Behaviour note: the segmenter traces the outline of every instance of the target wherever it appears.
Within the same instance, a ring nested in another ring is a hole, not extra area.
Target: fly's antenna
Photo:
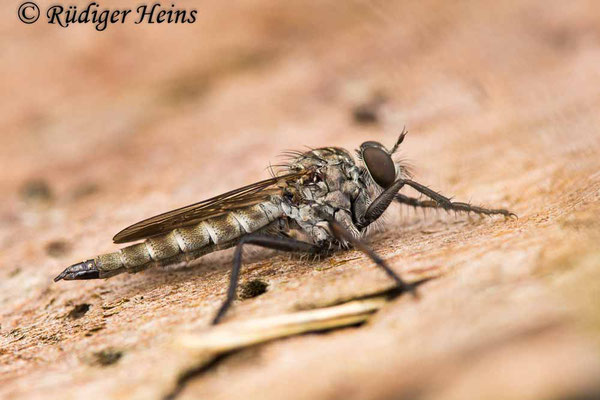
[[[392,154],[396,152],[399,146],[403,141],[408,132],[406,129],[406,127],[404,126],[402,131],[393,147],[390,152],[390,154]]]

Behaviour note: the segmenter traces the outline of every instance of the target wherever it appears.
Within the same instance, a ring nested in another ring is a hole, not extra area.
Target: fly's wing
[[[124,229],[115,235],[113,239],[114,243],[125,243],[167,233],[178,227],[191,225],[206,219],[225,214],[231,210],[249,206],[268,200],[269,196],[280,194],[283,186],[306,175],[308,171],[304,170],[264,180],[236,189],[218,196],[143,220]]]

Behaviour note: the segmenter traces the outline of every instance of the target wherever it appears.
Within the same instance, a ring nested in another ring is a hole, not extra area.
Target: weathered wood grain
[[[409,131],[401,153],[414,167],[416,179],[458,200],[509,208],[519,214],[519,220],[491,219],[396,208],[387,213],[387,224],[372,236],[372,244],[396,271],[410,278],[429,273],[440,276],[421,287],[419,301],[403,296],[388,304],[361,327],[294,337],[252,347],[228,356],[179,386],[176,398],[271,399],[383,399],[405,397],[433,399],[556,399],[598,395],[600,370],[600,112],[600,7],[596,1],[472,1],[280,2],[263,1],[228,4],[200,2],[198,20],[194,25],[122,25],[96,33],[90,25],[64,29],[38,23],[27,27],[17,21],[13,4],[2,4],[1,50],[0,174],[0,397],[14,399],[52,398],[155,399],[173,392],[182,373],[203,363],[192,354],[174,350],[170,344],[178,335],[203,332],[225,293],[231,252],[210,256],[193,265],[99,281],[53,283],[51,278],[72,262],[117,249],[110,241],[115,232],[135,221],[269,176],[265,169],[285,149],[325,145],[357,147],[366,139],[391,143],[404,125]],[[244,283],[256,279],[268,283],[266,294],[237,302],[226,320],[239,321],[336,304],[387,289],[391,282],[361,253],[350,251],[319,261],[303,261],[257,249],[243,273]]]

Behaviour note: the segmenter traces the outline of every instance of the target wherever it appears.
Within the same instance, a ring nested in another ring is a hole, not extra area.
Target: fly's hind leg
[[[227,296],[213,320],[211,324],[217,324],[222,318],[230,307],[235,297],[239,279],[240,272],[242,264],[242,254],[243,246],[249,244],[255,245],[276,250],[291,252],[302,252],[312,254],[317,254],[323,251],[319,246],[287,237],[280,237],[260,235],[249,235],[243,237],[238,243],[235,249],[232,268]]]

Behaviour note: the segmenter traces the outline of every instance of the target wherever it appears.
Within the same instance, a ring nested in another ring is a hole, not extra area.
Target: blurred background
[[[253,1],[218,2],[178,0],[176,8],[197,9],[195,24],[116,24],[99,33],[92,24],[48,25],[44,16],[29,26],[17,20],[18,1],[6,1],[1,5],[0,210],[0,398],[161,398],[172,383],[148,378],[165,374],[154,351],[179,331],[205,327],[225,290],[231,255],[217,256],[192,267],[145,273],[102,281],[53,284],[50,279],[71,263],[116,249],[110,238],[122,228],[141,219],[268,177],[267,167],[283,150],[335,145],[352,149],[369,139],[391,145],[405,125],[409,132],[401,153],[414,167],[417,180],[459,200],[512,209],[521,217],[516,221],[391,210],[391,228],[375,236],[374,246],[400,274],[436,267],[443,276],[424,287],[419,305],[399,299],[366,327],[323,335],[308,335],[250,349],[191,382],[179,398],[436,398],[558,399],[599,397],[600,271],[599,233],[600,149],[600,4],[596,1]],[[322,304],[371,292],[389,284],[365,258],[353,253],[338,263],[318,262],[309,265],[277,255],[272,264],[257,256],[246,276],[266,278],[269,292],[235,306],[231,319],[295,310],[299,302]],[[136,8],[138,2],[104,0],[100,8]],[[42,13],[55,2],[37,1]]]

